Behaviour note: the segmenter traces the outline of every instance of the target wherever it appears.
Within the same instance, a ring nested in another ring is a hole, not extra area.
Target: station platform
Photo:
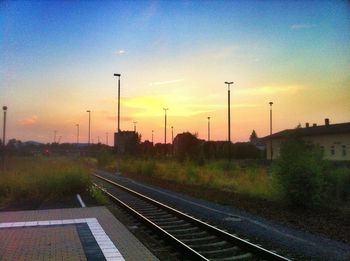
[[[102,260],[114,261],[131,260],[158,260],[137,238],[128,231],[126,227],[117,220],[106,207],[88,207],[86,208],[75,208],[21,211],[0,212],[0,260],[13,261],[26,260],[75,260]]]

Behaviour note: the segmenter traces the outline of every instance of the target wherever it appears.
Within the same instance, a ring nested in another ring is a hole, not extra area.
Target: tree
[[[174,142],[174,152],[175,156],[178,160],[183,161],[187,158],[191,159],[192,160],[198,159],[200,155],[200,141],[195,135],[188,132],[184,132],[186,133],[179,134],[175,137]]]
[[[324,180],[324,177],[323,173],[325,165],[324,161],[322,159],[322,152],[320,148],[308,142],[297,136],[291,136],[281,143],[280,156],[277,162],[277,174],[285,196],[286,201],[293,206],[302,207],[308,207],[320,204],[322,199],[322,188]]]
[[[249,142],[254,142],[258,137],[254,129],[251,134],[249,140],[251,141]]]

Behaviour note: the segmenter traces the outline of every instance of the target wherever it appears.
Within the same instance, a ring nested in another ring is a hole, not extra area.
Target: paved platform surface
[[[89,208],[77,208],[61,209],[7,212],[0,212],[0,260],[106,260],[110,261],[131,260],[158,260],[155,256],[140,242],[104,207],[91,207]]]

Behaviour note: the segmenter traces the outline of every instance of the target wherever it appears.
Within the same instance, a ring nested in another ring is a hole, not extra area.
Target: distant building
[[[130,154],[135,153],[137,148],[136,147],[139,143],[140,142],[140,138],[137,132],[131,131],[121,131],[118,133],[114,133],[114,146],[118,152],[118,153],[123,154]]]
[[[271,159],[271,151],[270,142],[272,142],[272,159],[277,159],[280,155],[280,150],[281,142],[287,137],[293,134],[303,138],[304,140],[309,141],[320,146],[324,153],[324,159],[335,161],[350,161],[350,122],[337,124],[330,124],[329,119],[325,119],[325,125],[319,126],[315,124],[311,126],[307,122],[304,128],[289,129],[281,131],[265,137],[262,139],[266,142],[267,159]]]

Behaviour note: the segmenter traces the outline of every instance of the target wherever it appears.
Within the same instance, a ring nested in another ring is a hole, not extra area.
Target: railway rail
[[[126,209],[142,223],[157,233],[185,257],[191,260],[289,260],[289,259],[238,237],[195,218],[155,200],[150,198],[102,176],[95,174],[97,178],[109,186],[109,190],[95,183],[95,185],[111,198],[112,200]]]

